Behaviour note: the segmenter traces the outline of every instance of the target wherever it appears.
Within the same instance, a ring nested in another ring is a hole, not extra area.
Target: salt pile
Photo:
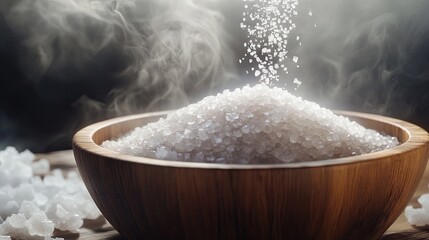
[[[357,123],[341,116],[337,116],[329,110],[321,107],[315,103],[304,100],[276,87],[272,88],[262,84],[251,87],[245,87],[231,92],[227,90],[216,96],[210,96],[197,103],[168,114],[166,118],[136,129],[127,135],[117,140],[105,141],[102,146],[121,153],[159,159],[219,163],[237,163],[241,164],[258,163],[285,163],[328,159],[368,153],[396,146],[399,142],[396,138],[383,135],[373,130],[366,129]]]
[[[411,206],[407,206],[405,210],[405,215],[407,219],[407,220],[411,225],[418,226],[425,226],[429,225],[429,194],[423,194],[418,200],[418,202],[421,206],[421,208],[415,208]]]
[[[4,151],[0,151],[0,240],[13,238],[14,239],[27,239],[31,240],[50,239],[62,239],[60,238],[51,238],[55,228],[64,231],[77,232],[83,223],[83,219],[97,219],[101,214],[95,204],[92,200],[77,172],[71,171],[64,178],[62,170],[54,170],[49,175],[50,166],[48,160],[41,160],[35,161],[35,155],[28,151],[18,153],[16,149],[12,147],[7,147]],[[42,178],[38,174],[48,174]]]

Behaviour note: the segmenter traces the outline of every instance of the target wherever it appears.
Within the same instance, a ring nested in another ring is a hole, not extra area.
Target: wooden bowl
[[[241,165],[185,162],[159,160],[125,155],[100,147],[102,141],[118,137],[136,127],[155,121],[167,112],[159,112],[121,117],[94,124],[78,132],[73,139],[74,154],[81,175],[91,195],[106,218],[127,239],[193,239],[197,240],[220,239],[224,240],[231,239],[328,239],[376,239],[383,234],[404,209],[420,181],[428,159],[428,133],[417,126],[400,120],[375,115],[351,112],[336,112],[350,117],[365,126],[397,137],[402,144],[394,148],[369,154],[338,159],[288,164]]]

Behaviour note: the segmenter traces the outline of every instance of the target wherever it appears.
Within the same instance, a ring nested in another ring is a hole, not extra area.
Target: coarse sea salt
[[[54,239],[59,240],[63,238],[51,238],[55,228],[64,231],[77,232],[83,223],[83,219],[97,219],[101,214],[86,189],[79,175],[74,171],[68,172],[66,178],[63,171],[57,169],[50,172],[50,163],[46,160],[41,160],[35,161],[35,155],[29,151],[25,151],[20,153],[13,147],[7,147],[4,151],[0,151],[0,240],[15,239],[35,240],[46,239]],[[42,173],[44,177],[40,176]]]
[[[259,84],[253,87],[247,86],[232,92],[227,90],[216,96],[209,96],[199,102],[173,112],[158,121],[136,129],[128,134],[116,140],[110,140],[103,142],[102,146],[121,153],[159,159],[185,161],[220,163],[254,164],[267,163],[287,163],[328,159],[363,154],[394,147],[398,144],[398,140],[394,137],[383,135],[373,130],[367,129],[343,116],[337,116],[331,111],[316,104],[295,96],[286,91],[276,87],[271,88],[263,84]]]
[[[429,194],[424,194],[418,198],[418,203],[422,206],[419,208],[415,208],[412,206],[407,206],[405,210],[405,216],[409,224],[420,227],[429,225]]]

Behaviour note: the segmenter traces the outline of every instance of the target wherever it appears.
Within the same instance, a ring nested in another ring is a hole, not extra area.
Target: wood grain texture
[[[87,188],[104,215],[119,232],[129,239],[378,239],[402,212],[415,190],[424,171],[428,157],[428,134],[417,126],[398,120],[369,114],[341,112],[368,127],[396,136],[404,143],[392,149],[364,155],[345,158],[303,163],[267,165],[233,165],[166,161],[123,155],[100,147],[102,141],[119,136],[136,127],[156,120],[166,113],[154,113],[130,116],[106,121],[88,127],[75,134],[73,147],[77,165]]]

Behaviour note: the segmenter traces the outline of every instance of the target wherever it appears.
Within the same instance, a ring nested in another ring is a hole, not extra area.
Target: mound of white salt
[[[415,208],[412,206],[407,206],[405,210],[405,215],[407,219],[407,220],[411,225],[418,226],[428,226],[429,224],[429,194],[424,194],[418,198],[418,202],[421,206],[421,208]]]
[[[261,84],[253,87],[245,87],[231,92],[227,90],[216,96],[210,96],[197,103],[168,114],[166,118],[136,129],[127,135],[117,140],[105,141],[101,146],[126,154],[169,160],[226,163],[284,163],[317,160],[349,156],[373,152],[392,147],[398,144],[398,140],[393,137],[383,135],[373,130],[366,129],[360,125],[344,117],[333,114],[330,110],[320,107],[318,104],[301,99],[280,88],[272,88]]]
[[[70,171],[65,178],[61,170],[55,170],[49,175],[50,164],[47,160],[34,161],[36,156],[28,151],[18,153],[16,149],[12,147],[8,147],[4,151],[0,151],[0,240],[12,238],[30,240],[51,239],[54,229],[66,231],[77,232],[83,223],[83,219],[97,219],[101,214],[86,189],[81,179],[76,172]],[[42,178],[35,174],[48,174]],[[53,238],[58,240],[61,238]]]

